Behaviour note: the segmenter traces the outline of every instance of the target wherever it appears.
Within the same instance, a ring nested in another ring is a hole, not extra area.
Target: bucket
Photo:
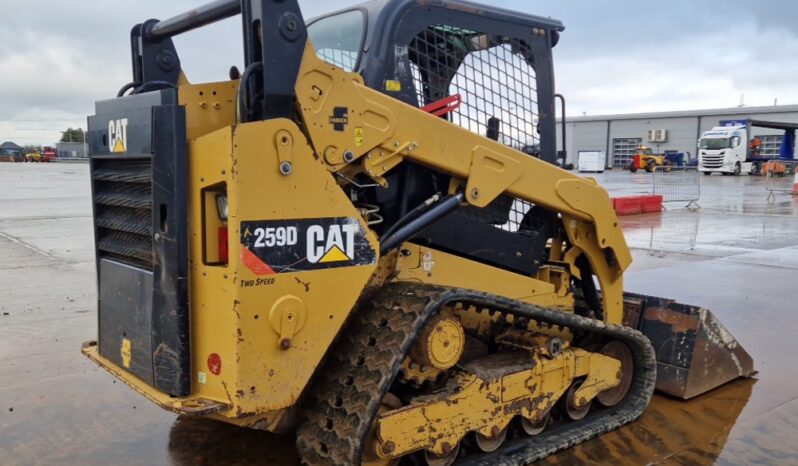
[[[683,399],[692,398],[740,377],[749,377],[755,374],[752,358],[731,334],[708,309],[676,302],[670,299],[635,294],[624,293],[624,325],[638,329],[652,342],[657,358],[657,390]]]

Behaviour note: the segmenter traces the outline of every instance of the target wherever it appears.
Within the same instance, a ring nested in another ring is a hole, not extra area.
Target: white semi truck
[[[714,173],[721,173],[725,175],[758,174],[764,164],[770,160],[793,159],[796,124],[750,120],[735,120],[731,121],[720,121],[721,125],[703,133],[698,142],[698,170],[707,175]],[[751,127],[756,127],[785,130],[784,138],[786,147],[782,147],[779,155],[767,157],[762,155],[757,140],[753,139],[751,133]]]
[[[748,157],[748,139],[746,126],[731,126],[727,127],[716,127],[703,133],[698,146],[698,170],[709,176],[714,172],[738,175],[742,173],[749,173],[753,167],[753,163],[747,161]]]

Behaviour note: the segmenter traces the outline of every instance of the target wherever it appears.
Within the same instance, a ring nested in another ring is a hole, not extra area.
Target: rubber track
[[[656,363],[654,351],[648,339],[636,330],[558,311],[550,310],[485,293],[417,284],[395,283],[383,287],[376,296],[359,305],[352,321],[330,351],[322,369],[316,376],[308,394],[297,430],[297,448],[303,464],[311,466],[344,465],[359,465],[366,437],[384,394],[388,391],[416,338],[428,320],[448,304],[458,302],[574,329],[624,341],[631,347],[635,360],[635,373],[629,395],[619,406],[603,410],[579,422],[567,424],[538,436],[513,440],[492,454],[474,454],[461,459],[457,464],[470,465],[524,465],[608,431],[613,430],[636,419],[646,407],[653,393],[656,377]]]

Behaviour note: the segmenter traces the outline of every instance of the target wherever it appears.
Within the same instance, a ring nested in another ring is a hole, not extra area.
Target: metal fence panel
[[[649,248],[648,254],[652,256],[663,257],[668,253],[673,252],[687,252],[692,251],[696,248],[700,220],[700,216],[689,214],[669,218],[668,222],[658,226],[650,228]]]
[[[697,202],[700,198],[701,194],[701,173],[694,167],[684,167],[660,166],[655,168],[652,179],[653,187],[652,194],[663,196],[663,202],[686,202],[688,207],[699,207]]]
[[[768,192],[768,201],[774,202],[777,194],[786,194],[793,195],[795,187],[795,176],[798,171],[798,161],[789,161],[775,160],[763,165],[762,174],[765,178],[765,187]]]

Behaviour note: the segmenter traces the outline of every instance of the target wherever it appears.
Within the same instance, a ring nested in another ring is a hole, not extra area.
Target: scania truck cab
[[[698,170],[707,175],[717,172],[727,175],[738,175],[743,172],[747,173],[751,171],[751,163],[746,163],[747,157],[748,142],[747,130],[745,126],[735,126],[731,127],[716,127],[709,131],[705,131],[699,141],[699,159]]]

